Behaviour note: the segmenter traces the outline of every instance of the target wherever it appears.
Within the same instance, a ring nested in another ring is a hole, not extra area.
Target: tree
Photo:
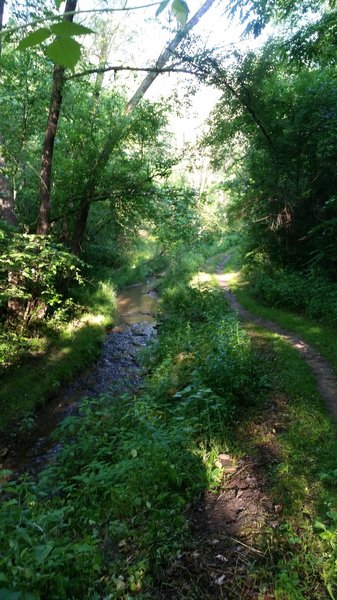
[[[52,168],[54,146],[62,102],[62,93],[64,82],[65,67],[57,63],[54,67],[49,112],[43,146],[41,159],[40,180],[40,204],[37,231],[38,234],[47,234],[49,227],[49,223],[51,196]],[[77,0],[66,0],[64,22],[72,22],[74,17],[74,11],[76,10]]]
[[[100,152],[97,157],[88,182],[87,188],[81,202],[76,223],[72,247],[75,254],[79,253],[89,213],[92,198],[95,194],[95,189],[103,169],[104,169],[114,148],[119,141],[119,136],[123,134],[123,127],[127,127],[128,122],[127,115],[134,110],[160,72],[163,67],[167,64],[176,48],[213,4],[215,0],[206,0],[202,6],[188,22],[184,28],[178,31],[170,43],[164,49],[161,53],[156,62],[156,71],[149,73],[140,85],[135,93],[125,106],[125,121],[118,135],[115,130],[108,136]]]
[[[322,249],[317,241],[317,227],[322,228],[322,221],[328,213],[331,227],[336,218],[334,201],[336,184],[337,138],[336,134],[337,102],[335,69],[328,66],[322,67],[317,62],[317,56],[310,66],[294,62],[293,39],[286,44],[282,41],[271,41],[260,53],[251,53],[243,59],[239,58],[232,70],[230,85],[224,85],[223,96],[213,115],[211,131],[206,138],[213,150],[213,164],[219,166],[228,158],[229,147],[236,157],[228,182],[232,197],[232,214],[243,219],[247,235],[247,250],[265,253],[274,263],[284,266],[306,267],[320,255],[320,262],[324,263]]]

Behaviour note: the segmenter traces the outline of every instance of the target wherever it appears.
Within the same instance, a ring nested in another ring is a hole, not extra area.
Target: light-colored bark
[[[81,245],[83,238],[90,209],[91,202],[99,175],[107,163],[113,150],[121,136],[116,139],[115,132],[114,135],[108,137],[98,157],[95,165],[92,171],[86,192],[79,207],[79,211],[75,226],[72,248],[75,253],[79,254],[81,250]],[[180,43],[198,23],[205,13],[209,10],[216,0],[206,0],[201,7],[187,23],[184,28],[178,31],[174,37],[164,49],[159,56],[155,64],[156,69],[162,69],[167,63]],[[126,105],[124,111],[127,116],[139,103],[144,96],[146,92],[158,76],[159,72],[149,72],[132,97]]]

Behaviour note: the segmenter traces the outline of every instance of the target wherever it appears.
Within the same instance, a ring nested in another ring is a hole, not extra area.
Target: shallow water
[[[57,426],[65,417],[77,414],[80,400],[86,397],[96,397],[102,394],[109,394],[112,398],[117,394],[135,390],[140,385],[143,375],[138,358],[138,351],[145,347],[156,332],[155,323],[155,314],[157,306],[157,296],[152,283],[138,284],[124,288],[118,296],[118,325],[107,332],[102,348],[101,356],[90,369],[76,377],[74,381],[67,385],[53,398],[49,400],[47,405],[38,410],[34,428],[23,435],[15,435],[4,443],[8,449],[1,461],[0,468],[11,469],[16,476],[26,472],[37,474],[47,462],[55,459],[62,444],[54,442],[49,438]]]
[[[136,284],[127,287],[122,290],[118,297],[118,322],[131,324],[143,321],[153,324],[156,322],[155,315],[157,309],[158,295],[154,289],[149,289],[149,284]]]

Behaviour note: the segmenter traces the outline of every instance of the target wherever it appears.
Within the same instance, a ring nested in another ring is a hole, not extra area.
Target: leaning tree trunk
[[[44,235],[48,233],[50,217],[51,197],[52,170],[54,146],[62,102],[62,94],[64,83],[64,76],[65,68],[60,65],[55,65],[53,75],[49,113],[43,146],[41,161],[40,178],[40,203],[37,233]],[[72,13],[76,10],[77,0],[67,0],[64,13]],[[73,21],[74,14],[65,14],[63,19],[67,21]]]
[[[181,42],[197,24],[205,13],[211,8],[215,0],[206,0],[202,6],[181,30],[179,30],[171,41],[164,49],[159,56],[155,64],[156,71],[148,74],[138,88],[133,96],[125,106],[125,115],[129,114],[139,103],[162,69],[172,56],[175,50]],[[89,214],[92,198],[94,194],[99,175],[105,167],[116,144],[116,139],[113,135],[108,137],[103,148],[100,153],[91,174],[86,191],[80,205],[78,214],[75,225],[72,248],[75,253],[79,254],[81,250],[81,245],[84,235]],[[119,135],[118,142],[121,136]]]

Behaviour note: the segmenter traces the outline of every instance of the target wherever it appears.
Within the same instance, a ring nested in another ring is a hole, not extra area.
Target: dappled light
[[[261,3],[170,0],[150,4],[68,0],[51,3],[0,1],[0,600],[335,600],[337,596],[337,167],[336,9],[333,2],[275,0]]]

